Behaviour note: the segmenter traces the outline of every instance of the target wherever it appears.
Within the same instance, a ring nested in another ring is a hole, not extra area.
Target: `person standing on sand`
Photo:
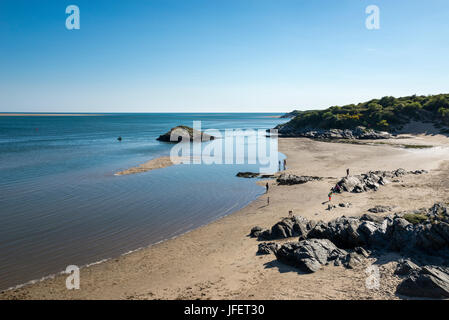
[[[286,159],[283,160],[284,168],[284,172],[286,169]]]
[[[269,189],[269,185],[267,182],[266,184],[266,192],[267,194]]]
[[[328,195],[329,199],[329,202],[331,202],[332,195],[332,191],[330,191]]]
[[[349,167],[347,170],[346,168],[347,176],[348,177],[349,177],[350,171]]]

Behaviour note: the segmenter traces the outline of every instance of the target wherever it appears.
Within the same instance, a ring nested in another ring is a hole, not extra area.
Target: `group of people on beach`
[[[283,169],[285,172],[286,168],[286,159],[284,159],[283,162]],[[266,193],[268,193],[269,189],[269,185],[270,184],[266,183]],[[279,171],[282,171],[281,162],[279,159]],[[267,201],[267,205],[269,205],[270,200],[268,196]]]
[[[339,193],[341,192],[341,188],[339,184],[338,183],[333,187],[331,188],[329,193],[328,196],[328,202],[331,202],[332,198],[332,195],[335,193]],[[350,173],[350,168],[346,169],[346,177],[349,177]],[[268,193],[269,189],[269,185],[270,184],[266,183],[266,193]],[[283,160],[284,170],[286,170],[286,161],[285,159]],[[279,171],[281,171],[281,161],[279,161]],[[267,205],[269,205],[269,196],[267,199]]]
[[[286,159],[284,159],[283,162],[283,169],[285,172],[286,168]],[[279,172],[282,171],[281,162],[279,159],[279,170],[278,170]]]

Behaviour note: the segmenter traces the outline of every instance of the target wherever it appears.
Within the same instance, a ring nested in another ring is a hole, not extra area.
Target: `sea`
[[[286,121],[274,113],[176,113],[122,114],[95,114],[56,116],[0,116],[0,290],[13,287],[63,271],[69,265],[83,266],[119,256],[180,235],[241,209],[264,193],[265,188],[256,184],[254,179],[237,178],[236,173],[243,171],[257,171],[261,166],[247,159],[229,164],[182,164],[132,175],[114,175],[119,171],[133,167],[158,157],[170,155],[173,144],[155,140],[158,136],[179,125],[193,126],[194,121],[200,121],[202,130],[215,129],[222,133],[228,130],[266,130]],[[244,139],[239,141],[249,148],[255,141]],[[278,153],[280,161],[285,156]]]

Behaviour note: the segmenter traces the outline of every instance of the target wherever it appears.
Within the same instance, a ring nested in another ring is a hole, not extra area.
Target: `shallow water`
[[[114,256],[167,239],[208,223],[243,207],[263,193],[264,189],[249,179],[236,178],[235,174],[240,171],[257,171],[258,166],[249,164],[229,165],[179,165],[134,175],[114,176],[115,172],[137,165],[159,156],[168,155],[172,145],[156,141],[156,136],[179,124],[192,126],[192,121],[202,121],[202,129],[215,128],[268,129],[286,120],[267,118],[268,114],[108,114],[103,116],[55,117],[0,117],[0,290],[34,279],[63,270],[68,264],[80,266]],[[124,137],[121,142],[116,141],[118,136]]]

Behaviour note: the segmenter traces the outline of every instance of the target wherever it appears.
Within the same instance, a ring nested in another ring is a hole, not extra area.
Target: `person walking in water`
[[[281,161],[279,159],[279,173],[281,170]]]
[[[266,184],[266,192],[267,194],[269,189],[269,185],[267,182]]]

